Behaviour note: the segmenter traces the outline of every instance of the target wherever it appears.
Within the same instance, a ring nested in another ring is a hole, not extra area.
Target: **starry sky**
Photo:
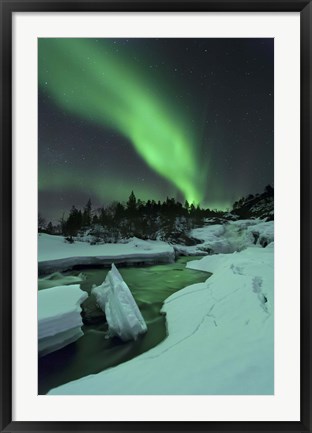
[[[262,191],[267,184],[274,184],[274,39],[192,39],[188,38],[88,39],[40,38],[38,42],[38,145],[39,211],[46,220],[55,222],[74,205],[82,208],[90,197],[94,208],[116,201],[126,201],[132,189],[141,200],[165,200],[167,196],[206,207],[222,209],[230,208],[234,201],[245,195]]]

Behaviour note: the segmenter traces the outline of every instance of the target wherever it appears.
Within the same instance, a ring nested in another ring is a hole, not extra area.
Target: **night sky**
[[[47,219],[55,222],[74,205],[82,208],[90,197],[94,208],[116,201],[126,201],[132,189],[141,200],[164,200],[167,196],[211,208],[226,209],[242,196],[262,191],[267,184],[273,184],[274,156],[274,39],[66,39],[39,39],[38,73],[39,77],[38,123],[39,150],[39,212]]]

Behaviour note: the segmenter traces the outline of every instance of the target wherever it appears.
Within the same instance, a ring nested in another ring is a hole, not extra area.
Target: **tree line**
[[[73,205],[68,216],[63,215],[58,225],[54,226],[50,221],[47,225],[40,215],[38,220],[39,231],[51,234],[61,234],[70,242],[77,236],[83,237],[87,234],[92,242],[117,242],[121,239],[136,237],[143,239],[151,239],[170,240],[185,236],[191,229],[202,225],[205,218],[222,216],[224,212],[216,210],[205,209],[187,202],[183,204],[173,198],[167,198],[164,202],[152,200],[143,201],[137,198],[132,190],[126,204],[116,201],[105,207],[93,209],[90,198],[82,210]]]
[[[185,243],[192,242],[188,235],[191,229],[202,226],[207,218],[215,218],[216,223],[224,218],[228,219],[257,217],[262,215],[254,215],[252,209],[255,204],[274,199],[274,190],[271,185],[267,185],[262,193],[243,197],[234,203],[231,212],[217,210],[205,209],[185,201],[185,204],[168,197],[164,202],[152,200],[143,201],[136,197],[133,190],[125,203],[115,201],[104,207],[93,209],[90,198],[81,210],[73,205],[66,218],[64,213],[57,226],[50,221],[47,225],[45,221],[39,214],[38,227],[40,232],[63,235],[68,242],[73,242],[76,237],[84,238],[92,243],[115,242],[132,237],[137,237],[142,239],[161,240]]]

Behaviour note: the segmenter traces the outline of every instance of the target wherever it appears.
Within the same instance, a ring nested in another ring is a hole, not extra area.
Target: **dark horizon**
[[[187,200],[184,201],[176,200],[175,197],[171,197],[167,196],[165,200],[155,200],[151,198],[143,201],[140,197],[136,196],[135,191],[132,190],[129,195],[125,201],[117,201],[117,200],[100,205],[94,205],[94,204],[89,196],[88,200],[83,204],[78,206],[74,202],[67,210],[62,210],[58,218],[53,220],[50,220],[45,217],[46,216],[39,211],[40,218],[44,220],[45,224],[52,223],[54,227],[60,223],[62,219],[67,218],[70,214],[72,208],[82,211],[85,209],[89,202],[91,203],[92,215],[95,215],[101,212],[102,209],[106,210],[113,205],[117,205],[121,204],[125,208],[127,207],[127,203],[132,193],[135,195],[138,205],[140,204],[144,206],[149,202],[163,205],[167,201],[174,200],[176,204],[180,203],[184,209],[185,208]],[[245,199],[249,196],[255,197],[262,195],[268,186],[270,186],[274,189],[274,185],[268,184],[260,191],[252,193],[246,194],[246,196],[238,197],[236,201],[231,204],[228,208],[224,209],[202,206],[200,204],[196,205],[193,203],[188,203],[189,207],[194,206],[194,207],[204,211],[222,212],[233,211],[235,207],[236,202],[241,199]]]

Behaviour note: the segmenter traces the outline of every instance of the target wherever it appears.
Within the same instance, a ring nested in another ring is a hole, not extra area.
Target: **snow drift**
[[[139,335],[145,333],[147,330],[147,326],[133,297],[130,290],[114,264],[113,263],[111,269],[108,273],[105,280],[102,285],[92,289],[92,293],[96,298],[97,303],[105,313],[109,329],[109,336],[119,336],[123,341],[136,340]]]

